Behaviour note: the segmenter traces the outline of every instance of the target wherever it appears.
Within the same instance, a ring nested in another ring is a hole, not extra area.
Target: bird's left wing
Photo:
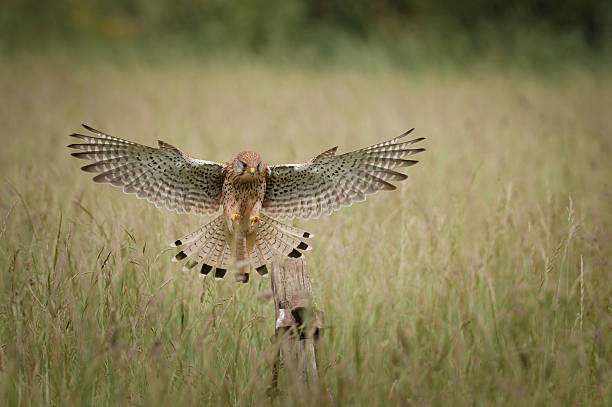
[[[121,187],[125,193],[132,193],[160,207],[164,206],[170,210],[175,210],[179,213],[192,212],[199,214],[210,214],[216,212],[220,207],[224,174],[224,164],[196,159],[188,156],[169,144],[159,140],[159,148],[146,146],[105,134],[88,126],[82,126],[95,135],[71,134],[84,142],[67,146],[80,151],[71,154],[75,157],[94,161],[94,163],[84,166],[83,171],[101,173],[92,179],[96,182],[107,183]]]
[[[393,170],[399,168],[414,165],[417,161],[405,158],[425,150],[424,148],[411,148],[412,144],[422,141],[424,137],[402,142],[405,136],[411,133],[412,129],[391,140],[358,150],[335,156],[337,147],[327,150],[306,163],[270,166],[271,174],[266,181],[266,189],[262,210],[269,216],[279,218],[316,218],[323,214],[329,215],[334,211],[353,202],[365,200],[366,195],[382,190],[393,190],[397,188],[390,181],[402,181],[408,176]]]

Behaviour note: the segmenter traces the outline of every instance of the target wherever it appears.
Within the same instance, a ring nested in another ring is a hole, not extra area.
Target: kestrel
[[[388,141],[336,156],[337,147],[327,150],[305,163],[267,166],[256,151],[242,151],[231,162],[219,163],[192,158],[168,143],[158,140],[158,149],[111,136],[83,124],[83,127],[94,135],[70,134],[84,142],[67,146],[79,150],[71,156],[95,162],[80,168],[87,172],[101,173],[92,180],[121,187],[125,193],[132,193],[160,207],[164,206],[179,213],[213,214],[223,207],[221,214],[197,230],[173,242],[171,246],[183,248],[173,257],[173,261],[187,260],[183,268],[190,269],[199,264],[201,273],[205,275],[214,269],[215,278],[223,278],[230,263],[236,266],[236,280],[247,282],[252,267],[262,275],[267,273],[267,265],[278,255],[298,258],[311,247],[306,241],[312,234],[281,222],[277,219],[314,218],[331,213],[380,190],[395,190],[396,186],[389,182],[405,180],[407,175],[393,170],[414,165],[418,162],[407,158],[426,149],[411,147],[425,138],[402,141],[414,128]]]

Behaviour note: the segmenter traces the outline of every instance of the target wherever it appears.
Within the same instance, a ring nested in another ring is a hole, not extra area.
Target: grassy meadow
[[[290,405],[291,391],[273,402],[265,394],[270,382],[274,307],[269,298],[270,280],[254,275],[248,285],[185,274],[172,261],[168,243],[195,229],[209,218],[167,212],[107,185],[96,185],[78,168],[86,163],[68,156],[69,135],[85,123],[117,136],[153,146],[159,138],[198,158],[225,162],[244,149],[258,150],[269,164],[304,161],[337,144],[342,152],[389,139],[415,126],[415,137],[427,137],[419,164],[406,170],[410,177],[393,193],[380,193],[326,218],[296,224],[316,234],[308,260],[317,304],[325,313],[325,331],[320,362],[323,391],[312,396],[312,405],[488,406],[601,406],[612,405],[612,132],[612,78],[603,72],[595,76],[579,71],[552,78],[482,68],[466,73],[437,72],[408,74],[390,68],[371,71],[277,67],[257,63],[131,62],[123,66],[110,62],[20,57],[0,64],[0,225],[0,404],[15,406],[52,405]]]

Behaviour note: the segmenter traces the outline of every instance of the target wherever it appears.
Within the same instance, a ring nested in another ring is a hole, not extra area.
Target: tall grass
[[[578,73],[559,81],[538,82],[518,74],[502,77],[491,71],[410,77],[397,72],[322,72],[252,66],[205,66],[170,62],[159,69],[139,62],[122,68],[108,63],[86,64],[21,60],[0,65],[1,125],[0,172],[0,400],[7,405],[272,405],[265,392],[270,380],[274,305],[265,300],[270,280],[256,277],[247,285],[184,274],[170,261],[167,243],[207,220],[158,210],[111,187],[93,184],[64,146],[81,121],[117,136],[152,145],[158,137],[201,159],[226,161],[241,149],[257,149],[269,163],[303,161],[336,144],[344,151],[390,138],[411,127],[428,139],[420,164],[408,170],[410,177],[395,193],[381,193],[329,217],[299,224],[317,235],[309,260],[317,305],[325,312],[325,333],[320,364],[325,391],[312,399],[319,404],[392,405],[612,405],[612,244],[611,84],[609,76],[594,78]]]

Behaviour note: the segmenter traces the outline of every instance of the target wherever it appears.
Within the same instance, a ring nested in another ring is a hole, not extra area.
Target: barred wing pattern
[[[391,140],[362,149],[340,155],[335,155],[337,147],[327,150],[307,163],[271,166],[271,175],[268,177],[262,211],[271,217],[280,218],[317,218],[322,214],[328,215],[344,206],[350,206],[352,202],[365,200],[366,195],[382,190],[393,190],[397,188],[388,181],[401,181],[408,177],[404,174],[394,171],[394,169],[415,165],[418,161],[405,159],[426,149],[409,147],[425,138],[419,138],[408,141],[400,141],[414,130],[414,128]]]
[[[67,146],[81,151],[71,154],[75,157],[94,161],[94,163],[82,167],[82,171],[100,173],[92,179],[100,183],[109,183],[123,188],[123,192],[135,194],[140,198],[145,198],[158,207],[164,206],[179,213],[192,212],[199,214],[212,214],[220,208],[223,180],[224,182],[223,164],[191,158],[169,144],[158,140],[159,148],[150,147],[107,135],[86,125],[82,126],[96,136],[74,134],[70,135],[85,142]]]

